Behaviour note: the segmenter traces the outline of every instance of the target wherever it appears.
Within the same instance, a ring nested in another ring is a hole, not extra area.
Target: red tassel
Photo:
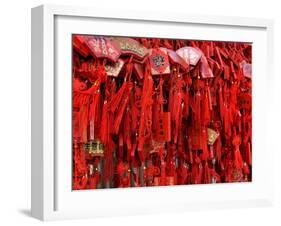
[[[215,49],[219,62],[220,66],[223,67],[224,65],[224,64],[221,57],[220,52],[220,51],[219,47],[215,47]]]
[[[207,97],[209,105],[209,108],[211,112],[212,110],[212,101],[210,89],[209,85],[208,84],[206,90],[207,88]]]
[[[109,141],[108,140],[109,133],[108,122],[109,118],[108,113],[108,102],[106,101],[104,101],[102,114],[101,127],[101,139],[102,143],[106,145]]]
[[[203,167],[201,161],[198,165],[198,174],[197,178],[198,184],[201,184],[202,183],[203,175]]]
[[[202,139],[201,141],[203,144],[202,150],[203,152],[201,156],[202,161],[203,160],[207,160],[209,157],[208,146],[207,142],[208,138],[207,135],[208,137],[207,131],[204,127],[202,130],[202,134],[201,132],[202,136],[201,139]]]
[[[191,139],[189,136],[188,141],[188,146],[189,160],[192,165],[193,163],[193,157],[192,148]]]
[[[243,171],[244,175],[249,175],[250,174],[250,170],[247,164],[245,162],[243,165]]]
[[[192,173],[191,171],[192,178],[191,176],[192,180],[192,184],[198,184],[199,183],[198,178],[198,169],[197,164],[192,164]]]
[[[94,140],[95,138],[95,132],[99,131],[100,127],[97,125],[100,123],[101,109],[100,111],[101,103],[101,96],[99,91],[97,94],[93,96],[93,98],[92,102],[90,106],[89,114],[90,128],[90,140]]]
[[[131,115],[131,111],[127,109],[124,120],[124,140],[127,147],[128,152],[130,152],[130,151],[132,147],[131,136],[131,131],[132,133],[131,129],[132,125],[131,126],[132,120]]]
[[[140,120],[139,131],[138,136],[139,134],[138,150],[141,161],[145,160],[144,159],[143,147],[145,142],[145,139],[151,135],[152,117],[152,99],[153,81],[150,74],[149,65],[146,65],[146,69],[143,88],[142,92],[141,103],[141,115]]]
[[[247,153],[246,151],[246,157],[248,165],[250,165],[251,167],[252,163],[252,159],[251,146],[250,141],[247,145],[247,150],[246,148]]]
[[[241,137],[239,135],[235,135],[232,141],[232,143],[234,147],[234,165],[236,169],[241,170],[243,168],[243,164],[244,162],[240,152],[239,147],[241,143]]]
[[[122,104],[121,105],[119,110],[118,113],[117,118],[116,116],[113,128],[113,132],[114,134],[118,134],[121,122],[123,118],[124,113],[126,109],[129,99],[129,98],[130,97],[126,96]]]
[[[234,151],[234,162],[235,168],[240,170],[241,169],[243,168],[243,160],[239,149],[237,147]]]
[[[230,109],[225,107],[224,118],[223,116],[224,130],[226,138],[230,138],[231,136],[231,128],[230,119],[231,121],[230,116]]]
[[[81,189],[85,189],[87,185],[88,180],[87,173],[87,168],[85,154],[84,150],[80,150],[78,145],[77,142],[74,142],[74,173],[73,188],[78,190]]]
[[[211,145],[209,146],[210,154],[210,159],[214,159],[215,155],[214,157],[214,149],[213,145]]]
[[[215,146],[216,160],[219,162],[221,162],[221,155],[222,157],[221,149],[222,143],[221,145],[221,140],[220,135],[217,139],[217,140],[214,145]]]
[[[174,138],[174,143],[177,143],[178,138],[178,134],[181,123],[182,105],[182,93],[178,90],[171,96],[173,99],[173,105],[171,109],[168,110],[171,111],[171,115],[172,121],[174,124],[174,132],[173,130]]]
[[[208,96],[207,92],[205,92],[202,105],[202,114],[203,112],[202,119],[203,124],[205,127],[208,123],[209,124],[211,116],[210,115],[210,106],[208,98]]]
[[[87,131],[88,127],[88,111],[89,109],[87,104],[84,104],[81,108],[79,113],[79,117],[80,133],[80,138],[82,142],[86,143],[88,139],[87,135],[88,135]]]
[[[121,101],[126,89],[127,89],[127,82],[124,82],[121,87],[115,95],[111,98],[110,103],[110,108],[111,112],[113,112],[114,113],[120,104]]]
[[[174,143],[177,143],[179,130],[181,127],[182,120],[181,119],[183,108],[183,104],[184,96],[182,91],[183,83],[182,77],[177,73],[177,68],[173,73],[172,81],[171,82],[172,86],[169,95],[169,104],[168,108],[171,113],[172,127],[172,132],[174,135]]]
[[[200,117],[201,113],[201,96],[200,91],[197,91],[195,97],[195,124],[196,124],[200,125],[201,123],[201,115]]]
[[[123,146],[124,146],[123,134],[121,133],[120,132],[118,139],[119,137],[119,140],[118,145],[119,143],[118,150],[118,156],[121,161],[123,158],[123,154],[124,150]]]
[[[104,156],[104,170],[103,172],[104,180],[106,187],[110,187],[110,182],[112,178],[113,172],[113,151],[115,148],[115,146],[111,138],[109,138],[108,145],[105,145]]]
[[[203,178],[203,183],[206,184],[211,183],[211,174],[210,170],[208,166],[208,164],[206,161],[204,165]]]
[[[223,119],[224,117],[225,109],[225,105],[224,107],[223,100],[222,89],[220,86],[218,93],[219,91],[219,108],[220,118]]]
[[[189,115],[189,96],[188,87],[186,87],[186,91],[185,91],[183,99],[184,103],[183,113],[183,117],[187,119]]]

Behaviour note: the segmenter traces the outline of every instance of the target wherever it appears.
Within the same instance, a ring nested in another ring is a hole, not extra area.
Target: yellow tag
[[[91,141],[87,143],[85,143],[84,147],[85,151],[87,151],[90,155],[97,156],[103,156],[104,154],[104,145],[98,140],[94,140],[96,141]]]
[[[208,143],[209,145],[213,145],[218,137],[219,136],[219,132],[218,134],[215,130],[209,128],[207,129],[208,135]]]

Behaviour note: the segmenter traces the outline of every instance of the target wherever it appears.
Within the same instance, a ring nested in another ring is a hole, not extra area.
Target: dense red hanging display
[[[73,88],[73,190],[86,189],[180,185],[239,182],[252,181],[252,75],[251,71],[252,47],[249,43],[182,40],[147,38],[137,38],[79,35],[73,35]]]

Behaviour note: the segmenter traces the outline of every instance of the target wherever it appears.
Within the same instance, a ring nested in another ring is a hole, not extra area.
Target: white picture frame
[[[193,210],[197,209],[241,207],[272,205],[273,199],[273,178],[266,173],[273,171],[273,150],[270,146],[267,138],[269,131],[266,121],[271,107],[270,97],[273,80],[273,24],[271,20],[249,18],[193,15],[162,12],[115,11],[109,8],[105,11],[90,8],[50,5],[44,5],[32,9],[32,178],[32,194],[31,209],[32,216],[42,220],[49,220],[151,213]],[[71,119],[71,45],[69,37],[72,33],[112,35],[142,36],[215,40],[240,41],[253,42],[253,181],[249,183],[162,187],[119,189],[107,189],[91,191],[71,191],[71,172]]]

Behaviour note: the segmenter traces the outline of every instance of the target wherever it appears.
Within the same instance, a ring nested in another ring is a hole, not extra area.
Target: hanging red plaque
[[[166,50],[168,54],[169,58],[173,64],[177,64],[180,65],[183,70],[187,70],[189,66],[189,65],[182,57],[178,55],[178,53],[172,50],[168,49],[166,49]]]
[[[185,47],[178,49],[176,52],[179,56],[183,58],[187,64],[194,66],[197,64],[200,59],[202,55],[202,52],[199,50],[193,47]]]
[[[151,73],[153,75],[169,74],[170,72],[170,68],[169,61],[168,57],[167,52],[164,48],[159,48],[155,49],[151,49],[151,53],[149,59],[150,59]]]
[[[141,60],[145,58],[148,54],[148,49],[146,48],[137,41],[131,38],[113,38],[112,41],[113,42],[120,48],[122,56],[123,55],[132,55],[137,58]]]
[[[159,114],[159,119],[156,120],[157,123],[155,123],[156,125],[154,136],[154,139],[158,142],[169,142],[171,139],[171,117],[170,112],[163,112]]]
[[[109,38],[107,38],[99,36],[87,36],[86,44],[87,46],[91,51],[91,53],[94,57],[99,58],[105,58],[111,61],[112,62],[116,62],[118,59],[121,53],[119,48],[112,42],[111,42]]]
[[[244,76],[250,79],[252,78],[252,64],[244,62],[242,62],[241,65],[243,72]]]
[[[202,54],[201,58],[200,62],[201,61],[200,69],[202,78],[213,78],[214,76],[212,71],[205,56],[203,55]]]

